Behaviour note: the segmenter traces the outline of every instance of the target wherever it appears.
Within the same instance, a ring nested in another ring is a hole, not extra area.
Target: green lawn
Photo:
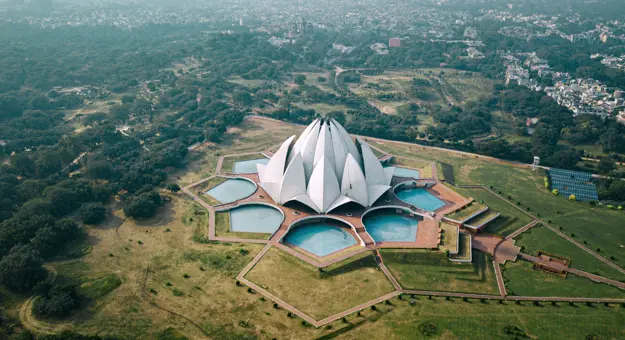
[[[268,239],[272,234],[260,233],[236,232],[230,231],[230,212],[228,211],[223,212],[217,212],[215,216],[215,235],[219,237],[229,237],[251,239]]]
[[[592,339],[625,339],[625,307],[613,305],[609,307],[597,304],[589,307],[584,304],[577,304],[573,307],[565,303],[558,303],[556,307],[542,302],[539,307],[525,301],[520,305],[510,302],[499,303],[492,301],[469,300],[465,302],[458,298],[452,298],[449,302],[444,298],[434,298],[430,300],[425,297],[418,297],[414,299],[393,300],[394,306],[379,306],[377,313],[365,311],[366,318],[348,317],[349,325],[343,325],[340,320],[332,324],[335,329],[331,334],[348,339],[366,339],[373,338],[389,340],[416,339],[428,339],[420,333],[419,326],[427,321],[436,327],[436,334],[429,339],[516,339],[512,335],[504,333],[506,328],[517,327],[530,339],[568,340],[575,339],[585,339],[590,335],[599,336]],[[376,322],[365,322],[361,324],[358,320],[370,320]],[[347,333],[342,329],[351,329]],[[409,301],[414,301],[412,306]]]
[[[440,250],[444,252],[444,251],[449,250],[451,254],[458,252],[458,239],[459,235],[457,226],[445,223],[441,223],[440,226],[442,233],[441,245],[439,247]]]
[[[542,251],[561,256],[571,260],[571,267],[617,280],[625,280],[625,275],[612,267],[602,262],[593,256],[567,240],[561,237],[546,227],[538,225],[525,232],[516,238],[516,245],[523,247],[523,252],[528,254],[535,255],[538,251]]]
[[[565,232],[570,235],[575,234],[579,240],[586,240],[593,249],[600,248],[602,253],[606,258],[615,257],[614,261],[622,267],[625,266],[625,257],[622,252],[625,245],[625,228],[621,227],[625,218],[625,212],[598,207],[594,208],[583,202],[570,202],[565,198],[552,195],[550,191],[544,187],[544,172],[514,166],[493,161],[480,156],[460,155],[444,151],[422,147],[418,145],[403,145],[386,142],[382,144],[373,142],[371,143],[392,154],[408,157],[417,157],[423,159],[438,160],[453,166],[456,184],[475,184],[493,186],[496,191],[502,191],[504,197],[511,196],[513,202],[520,202],[523,208],[530,207],[533,214],[538,214],[546,221],[552,220],[553,224],[563,227]],[[483,194],[486,205],[497,210],[495,201],[491,194]],[[513,226],[499,227],[504,235],[517,226],[522,226],[523,223],[517,223]],[[497,227],[502,220],[500,216],[499,221],[495,221],[488,228]]]
[[[459,189],[457,190],[466,196],[472,197],[477,201],[489,207],[488,211],[467,222],[472,225],[477,225],[497,213],[501,213],[499,217],[486,225],[483,232],[506,236],[519,229],[531,222],[533,219],[519,211],[513,206],[503,201],[494,195],[487,191],[482,189]]]
[[[473,251],[473,263],[456,263],[449,261],[443,253],[438,251],[381,249],[380,252],[386,265],[404,289],[443,291],[472,293],[499,294],[492,263],[484,253]]]
[[[372,254],[366,253],[335,264],[321,272],[315,267],[285,252],[272,248],[254,267],[245,277],[260,286],[316,319],[321,319],[394,291],[393,287],[386,277],[379,269]]]
[[[625,298],[625,292],[617,288],[605,284],[595,283],[588,279],[569,274],[567,275],[566,279],[550,273],[533,269],[533,264],[522,260],[517,260],[517,263],[508,261],[502,269],[505,283],[509,295],[528,296],[550,296],[573,297],[588,297]]]

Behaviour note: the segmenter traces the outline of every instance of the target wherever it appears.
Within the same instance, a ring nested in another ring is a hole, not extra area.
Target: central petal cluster
[[[266,165],[262,164],[257,165],[261,185],[277,204],[284,204],[290,201],[299,201],[319,213],[326,213],[346,203],[354,202],[368,208],[389,189],[393,174],[394,168],[384,168],[367,143],[359,139],[355,143],[344,128],[332,118],[319,118],[309,125],[294,143],[295,136],[291,136],[284,142]]]

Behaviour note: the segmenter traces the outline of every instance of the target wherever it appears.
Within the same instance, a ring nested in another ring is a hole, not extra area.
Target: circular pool
[[[256,204],[248,204],[230,210],[230,231],[235,232],[265,233],[272,234],[279,228],[284,219],[282,212],[275,208],[266,205]]]
[[[365,228],[375,242],[415,242],[417,233],[418,223],[416,219],[401,215],[389,213],[379,214],[373,214],[373,213],[364,217],[363,222]]]
[[[335,225],[323,222],[315,222],[297,226],[290,230],[284,239],[284,242],[293,245],[313,254],[320,257],[326,256],[354,245],[357,244],[356,239],[344,228],[339,227]]]

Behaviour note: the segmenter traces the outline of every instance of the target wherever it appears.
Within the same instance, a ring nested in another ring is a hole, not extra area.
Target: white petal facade
[[[307,127],[296,141],[293,135],[283,143],[267,164],[257,164],[260,180],[260,184],[276,203],[283,204],[292,201],[297,201],[309,207],[318,213],[326,213],[347,203],[354,202],[364,207],[370,207],[391,188],[393,168],[383,168],[381,164],[366,142],[358,139],[356,144],[341,125],[332,118],[319,118]]]

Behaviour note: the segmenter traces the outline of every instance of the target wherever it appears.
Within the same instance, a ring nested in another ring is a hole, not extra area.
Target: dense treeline
[[[62,286],[36,287],[47,275],[41,265],[44,261],[64,254],[66,244],[82,239],[84,233],[77,221],[65,218],[76,211],[85,224],[97,224],[106,217],[105,203],[114,196],[123,201],[127,217],[142,218],[151,217],[164,202],[157,190],[162,187],[171,168],[184,166],[189,145],[206,140],[219,142],[228,126],[239,124],[247,113],[225,95],[233,87],[223,79],[227,75],[257,72],[253,76],[276,76],[281,66],[272,62],[271,56],[251,64],[229,62],[230,58],[244,59],[247,45],[253,42],[262,50],[267,44],[257,44],[257,36],[251,35],[207,37],[194,27],[150,27],[131,32],[108,28],[90,28],[83,31],[62,28],[56,32],[6,25],[10,29],[1,31],[0,78],[4,80],[0,94],[0,156],[6,160],[0,168],[0,281],[9,289],[26,292],[34,288],[41,295],[34,310],[41,316],[64,316],[77,306],[79,300],[72,288]],[[77,115],[68,117],[67,112],[81,107],[85,98],[108,101],[111,93],[124,92],[121,103],[113,102],[102,112],[85,116]],[[202,76],[192,76],[186,71],[167,69],[175,62],[185,62],[187,58],[213,72],[208,72]],[[58,89],[83,85],[89,86],[88,97]],[[214,59],[203,60],[204,46],[213,50]],[[171,43],[182,36],[189,40],[181,44]],[[79,132],[75,132],[75,122],[84,126]],[[277,52],[276,59],[286,59]]]

